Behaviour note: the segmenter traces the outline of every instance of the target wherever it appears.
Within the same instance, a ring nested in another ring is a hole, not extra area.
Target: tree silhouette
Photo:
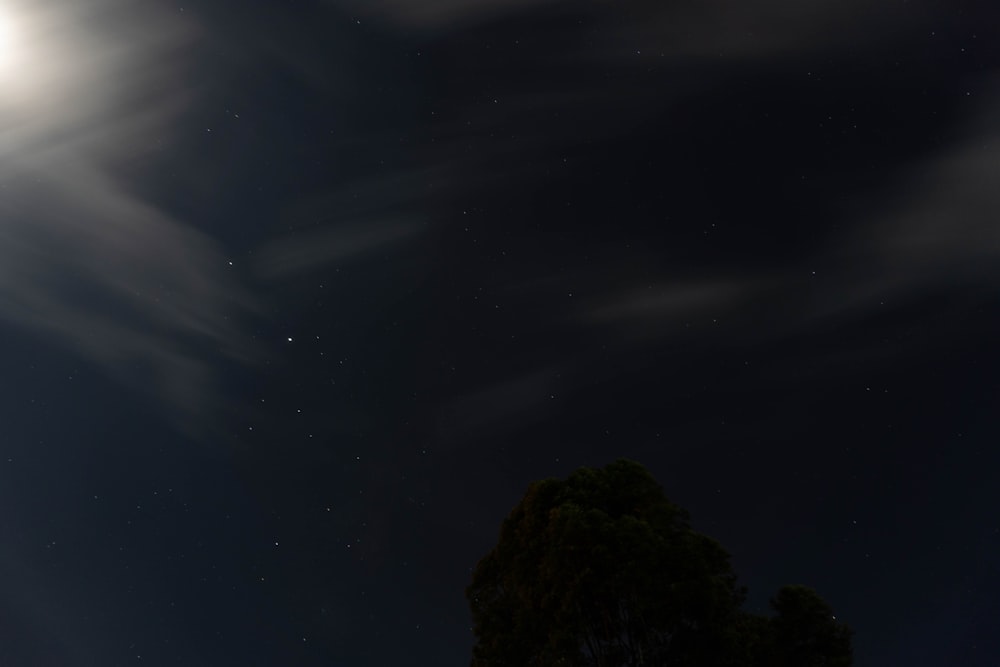
[[[777,667],[849,667],[852,662],[850,629],[836,621],[828,604],[813,590],[804,586],[784,586],[771,601],[772,607],[778,615],[770,621],[773,634],[773,654],[772,663]]]
[[[621,459],[600,469],[580,468],[564,480],[548,479],[531,484],[522,500],[502,523],[499,542],[479,563],[466,593],[474,621],[473,667],[520,667],[564,665],[569,667],[696,666],[734,667],[794,664],[837,667],[850,665],[849,634],[841,633],[824,602],[813,591],[800,587],[784,588],[772,602],[779,616],[772,620],[741,612],[745,591],[738,587],[726,552],[717,542],[691,529],[687,512],[670,502],[652,476],[638,463]],[[847,662],[800,662],[826,651],[841,650],[846,636]]]

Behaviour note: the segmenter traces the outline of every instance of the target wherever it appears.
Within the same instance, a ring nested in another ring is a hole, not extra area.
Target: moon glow
[[[8,16],[0,12],[0,64],[5,64],[10,60],[14,44],[13,33],[13,29]]]

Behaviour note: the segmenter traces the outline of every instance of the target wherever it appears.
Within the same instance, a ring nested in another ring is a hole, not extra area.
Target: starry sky
[[[139,665],[357,667],[466,665],[473,645],[464,591],[476,561],[494,545],[500,523],[531,481],[627,457],[645,464],[700,530],[723,543],[758,612],[782,583],[812,585],[854,629],[857,667],[998,664],[1000,402],[1000,15],[990,2],[961,0],[698,0],[319,0],[251,1],[3,0],[0,4],[0,595],[0,664],[26,667]]]

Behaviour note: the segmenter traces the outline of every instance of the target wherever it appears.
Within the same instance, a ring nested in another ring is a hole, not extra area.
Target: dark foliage
[[[741,612],[744,592],[738,585],[727,554],[717,542],[691,529],[687,513],[666,498],[661,487],[639,463],[620,460],[601,469],[580,468],[564,480],[549,479],[534,483],[503,523],[497,546],[479,562],[466,593],[472,610],[476,640],[472,667],[521,667],[563,665],[575,667],[689,666],[710,665],[720,667],[800,665],[804,667],[846,667],[851,664],[850,631],[833,619],[829,607],[813,590],[797,586],[783,588],[771,603],[778,615],[770,619]]]

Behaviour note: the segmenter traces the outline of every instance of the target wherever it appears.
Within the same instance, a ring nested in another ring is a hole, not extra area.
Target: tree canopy
[[[621,459],[600,469],[580,468],[565,480],[547,479],[531,484],[524,497],[503,522],[497,546],[479,562],[466,592],[474,622],[473,667],[521,667],[562,665],[574,667],[690,666],[709,665],[720,667],[848,667],[851,663],[850,629],[835,620],[829,607],[813,590],[800,586],[783,587],[772,601],[776,617],[756,616],[741,610],[746,591],[738,586],[727,552],[714,540],[693,530],[687,512],[667,499],[661,487],[641,464]]]

